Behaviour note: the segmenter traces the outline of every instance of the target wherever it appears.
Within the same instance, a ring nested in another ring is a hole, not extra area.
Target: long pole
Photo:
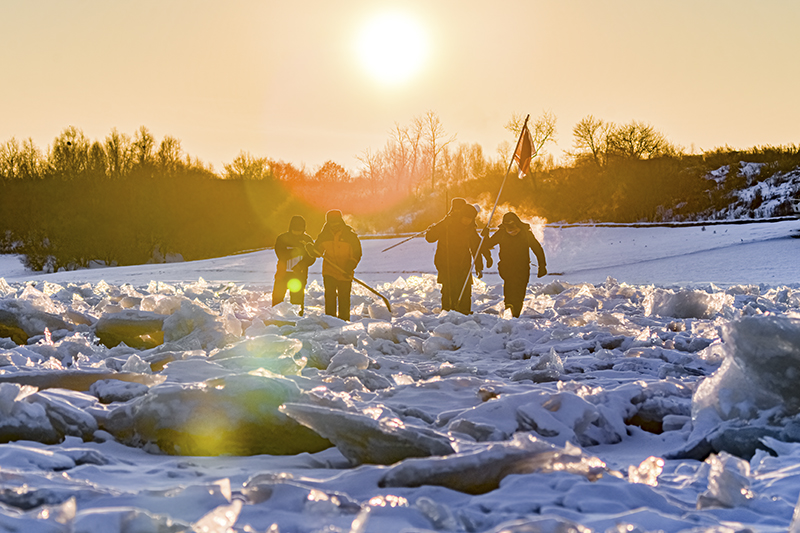
[[[411,236],[401,241],[382,250],[381,251],[381,252],[385,252],[396,247],[401,245],[417,237],[424,235],[427,231],[427,229],[426,229]]]
[[[490,224],[499,202],[500,197],[514,161],[514,156],[519,148],[526,130],[530,115],[528,114],[526,117],[513,153],[509,162],[505,175],[486,224],[481,232],[480,242],[478,247],[471,259],[470,269],[459,296],[458,301],[460,303],[470,279],[477,257],[481,250],[485,237],[486,230]]]
[[[387,308],[390,313],[392,312],[391,304],[387,298],[375,289],[368,285],[364,282],[353,276],[352,279],[354,281],[376,295],[380,297],[383,301]],[[335,263],[328,260],[328,264],[345,275],[349,275],[344,269]]]

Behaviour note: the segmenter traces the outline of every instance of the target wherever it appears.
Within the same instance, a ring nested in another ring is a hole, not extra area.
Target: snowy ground
[[[275,261],[271,250],[199,262],[140,266],[39,275],[24,271],[15,257],[0,257],[0,336],[0,379],[0,483],[0,531],[255,531],[259,532],[542,531],[788,531],[800,492],[800,394],[794,390],[800,364],[800,246],[799,221],[676,228],[548,227],[543,229],[550,276],[531,281],[522,318],[503,315],[502,289],[494,267],[475,285],[472,316],[441,312],[432,263],[433,247],[419,238],[383,254],[379,251],[400,239],[364,239],[365,258],[355,274],[390,298],[393,314],[367,291],[355,288],[351,323],[322,315],[319,264],[313,267],[304,318],[288,303],[272,309],[269,294]]]

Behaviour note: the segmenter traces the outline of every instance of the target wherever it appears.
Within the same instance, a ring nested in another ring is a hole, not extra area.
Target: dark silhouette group
[[[506,212],[498,229],[490,235],[487,227],[480,234],[475,221],[480,209],[461,198],[453,198],[449,212],[442,220],[430,226],[424,233],[426,241],[436,244],[434,264],[438,274],[437,280],[441,285],[441,311],[456,311],[463,314],[471,314],[472,286],[472,272],[481,279],[484,267],[491,267],[493,263],[491,251],[495,246],[499,247],[498,271],[503,283],[504,304],[513,317],[519,317],[522,311],[531,268],[530,251],[534,254],[538,265],[537,276],[542,277],[547,274],[544,250],[528,225],[513,212]],[[350,321],[350,297],[356,268],[362,258],[362,246],[357,234],[345,221],[341,210],[332,210],[327,212],[324,226],[315,241],[306,232],[306,220],[296,215],[290,220],[289,231],[278,235],[274,249],[278,260],[272,298],[273,305],[283,302],[289,289],[291,303],[300,306],[300,316],[304,314],[304,300],[309,268],[319,258],[323,258],[322,271],[326,314]]]

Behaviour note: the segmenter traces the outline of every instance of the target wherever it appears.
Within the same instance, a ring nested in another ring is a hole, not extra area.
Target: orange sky
[[[160,140],[166,133],[181,140],[184,151],[222,170],[241,150],[314,168],[331,159],[351,169],[359,166],[357,155],[382,149],[394,124],[406,125],[430,109],[438,114],[448,134],[456,133],[458,142],[480,143],[487,154],[494,154],[501,141],[513,141],[503,126],[513,114],[553,112],[558,120],[558,145],[549,149],[557,156],[571,147],[573,124],[588,114],[618,123],[639,120],[652,124],[672,141],[690,150],[800,143],[800,71],[798,67],[800,2],[789,0],[672,0],[666,1],[580,0],[409,0],[389,2],[374,0],[300,1],[220,0],[31,0],[0,3],[0,140],[32,138],[43,150],[69,124],[81,128],[89,138],[102,140],[114,127],[130,135],[143,124]],[[368,21],[384,12],[399,13],[417,25],[427,44],[426,59],[414,76],[394,85],[377,82],[362,64],[356,43]]]

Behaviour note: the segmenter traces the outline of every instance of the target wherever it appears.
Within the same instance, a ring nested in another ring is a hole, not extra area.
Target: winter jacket
[[[530,249],[536,256],[539,269],[539,276],[546,274],[546,263],[544,251],[541,245],[533,234],[528,224],[520,222],[516,225],[521,229],[515,236],[507,233],[505,225],[501,224],[499,228],[485,243],[486,248],[490,249],[499,244],[499,259],[498,270],[502,279],[517,278],[521,277],[528,278],[530,274]]]
[[[278,259],[276,271],[280,273],[288,271],[292,271],[301,274],[307,274],[308,268],[315,262],[316,258],[307,251],[307,246],[313,243],[311,236],[305,233],[300,235],[296,235],[289,231],[279,235],[276,240],[275,247],[275,252]]]
[[[318,256],[323,256],[322,277],[329,276],[342,281],[352,279],[354,271],[362,257],[362,247],[359,239],[351,227],[343,223],[341,231],[334,233],[326,222],[313,246]],[[342,270],[335,267],[339,266]]]
[[[474,222],[468,225],[464,225],[459,216],[450,214],[439,222],[429,227],[425,235],[427,242],[438,242],[434,258],[434,264],[437,270],[439,283],[463,282],[467,278],[471,283],[470,268],[472,257],[480,247],[480,237]],[[475,268],[478,273],[483,271],[483,259],[480,255],[476,259]]]

